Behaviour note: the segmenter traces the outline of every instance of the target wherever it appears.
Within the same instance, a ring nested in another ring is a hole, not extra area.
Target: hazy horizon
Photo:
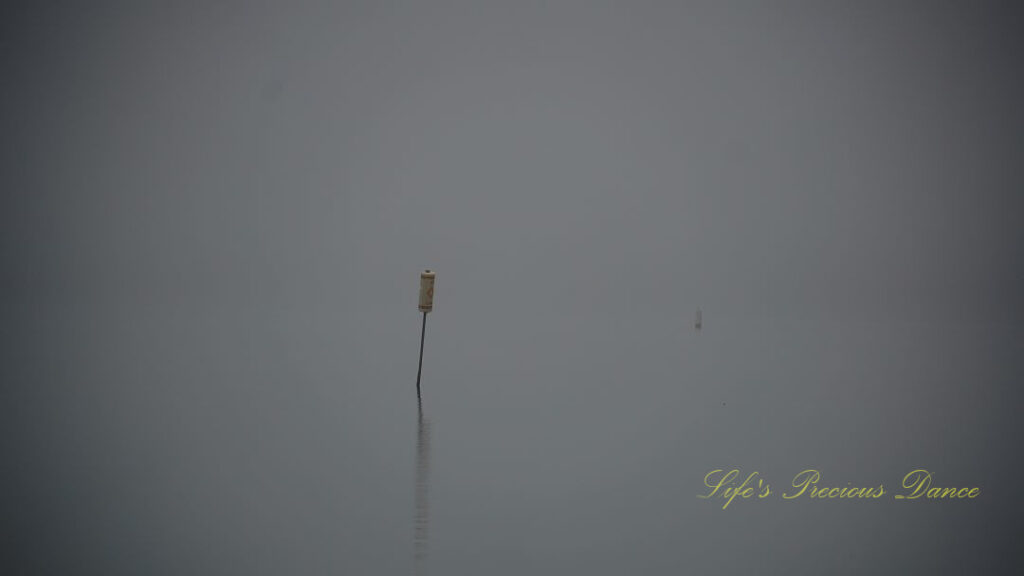
[[[796,444],[789,453],[771,442],[795,439],[802,425],[820,426],[824,441],[843,442],[872,480],[927,454],[960,480],[994,486],[1021,468],[1015,459],[1024,341],[1024,13],[1011,3],[521,2],[7,3],[0,10],[1,126],[0,260],[4,268],[3,434],[13,564],[35,573],[93,566],[97,572],[248,572],[291,568],[370,570],[372,554],[412,548],[414,476],[418,272],[437,271],[435,308],[428,321],[424,376],[433,455],[429,468],[435,571],[481,571],[448,545],[464,537],[501,558],[502,512],[551,571],[569,561],[543,534],[609,552],[630,526],[599,521],[616,515],[651,527],[648,541],[628,540],[619,559],[645,555],[664,570],[678,565],[670,542],[681,533],[717,555],[726,550],[669,514],[690,514],[723,539],[743,512],[696,517],[694,495],[706,469],[751,456],[749,438],[764,439],[762,458],[779,470],[829,454],[822,443]],[[839,514],[790,507],[757,514],[729,568],[763,567],[754,527],[828,525],[851,537],[879,525],[952,534],[953,518],[975,527],[1008,520],[989,503],[975,508],[932,508],[925,517],[886,507],[859,510],[848,528]],[[493,462],[495,472],[463,485],[464,457]],[[1008,561],[1009,543],[997,538],[972,548]],[[584,477],[596,482],[573,499],[567,486]],[[908,567],[928,532],[899,556]],[[591,567],[627,570],[597,553]],[[630,507],[617,500],[614,486],[629,487]],[[865,438],[851,430],[865,422],[876,428]],[[484,486],[506,498],[492,508]],[[525,509],[552,520],[534,527]],[[596,415],[621,436],[591,426]],[[862,556],[849,569],[880,567]],[[828,566],[826,549],[809,565]],[[705,329],[692,333],[698,307]]]

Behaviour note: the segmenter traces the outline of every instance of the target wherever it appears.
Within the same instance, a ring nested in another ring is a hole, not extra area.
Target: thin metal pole
[[[417,388],[417,394],[418,400],[421,396],[420,389],[420,383],[422,368],[423,351],[425,334],[425,325],[427,316],[427,312],[423,312],[423,318],[421,334],[421,340],[419,358],[419,365],[416,384]]]

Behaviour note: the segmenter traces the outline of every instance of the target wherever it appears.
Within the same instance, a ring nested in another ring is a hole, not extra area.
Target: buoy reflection
[[[428,492],[429,484],[430,452],[430,421],[424,418],[421,399],[418,403],[418,425],[416,465],[415,506],[414,541],[414,555],[418,569],[421,562],[426,559],[428,546],[429,508]]]

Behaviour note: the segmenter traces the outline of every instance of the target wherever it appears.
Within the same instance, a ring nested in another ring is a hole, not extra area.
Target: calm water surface
[[[112,349],[81,360],[80,386],[54,387],[69,374],[36,373],[40,387],[24,398],[21,427],[42,450],[17,453],[15,518],[23,520],[23,542],[42,541],[67,552],[57,558],[40,548],[22,549],[19,557],[26,567],[64,569],[83,565],[104,573],[566,574],[732,574],[753,563],[768,573],[918,573],[953,566],[980,573],[1001,566],[1009,556],[1021,501],[1013,494],[1022,471],[1014,450],[1020,431],[1023,331],[991,326],[724,320],[705,310],[703,329],[669,318],[638,334],[624,315],[566,323],[536,321],[535,328],[452,335],[440,315],[428,325],[422,403],[415,398],[416,315],[395,349],[387,329],[374,331],[335,356],[317,355],[267,334],[251,334],[215,355],[206,353],[218,335],[174,330],[150,342],[120,340],[128,359]],[[779,492],[803,469],[820,469],[823,485],[898,487],[904,473],[926,467],[940,486],[980,486],[979,499],[953,502],[782,499],[704,500],[704,476],[714,468],[756,472]]]

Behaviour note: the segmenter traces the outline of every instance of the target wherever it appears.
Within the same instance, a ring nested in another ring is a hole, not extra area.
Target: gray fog
[[[3,572],[12,574],[458,574],[1013,573],[1020,530],[1024,331],[1024,10],[1001,2],[179,2],[5,3],[0,10],[0,263],[3,267],[0,411]],[[886,486],[884,499],[784,500],[780,495],[803,469],[820,469],[824,486]],[[704,500],[706,473],[734,468],[770,481],[771,498]],[[913,469],[928,469],[937,486],[979,486],[977,499],[900,501],[889,496]],[[427,320],[421,405],[414,394],[421,317],[416,308],[419,272],[437,271],[435,305]]]

